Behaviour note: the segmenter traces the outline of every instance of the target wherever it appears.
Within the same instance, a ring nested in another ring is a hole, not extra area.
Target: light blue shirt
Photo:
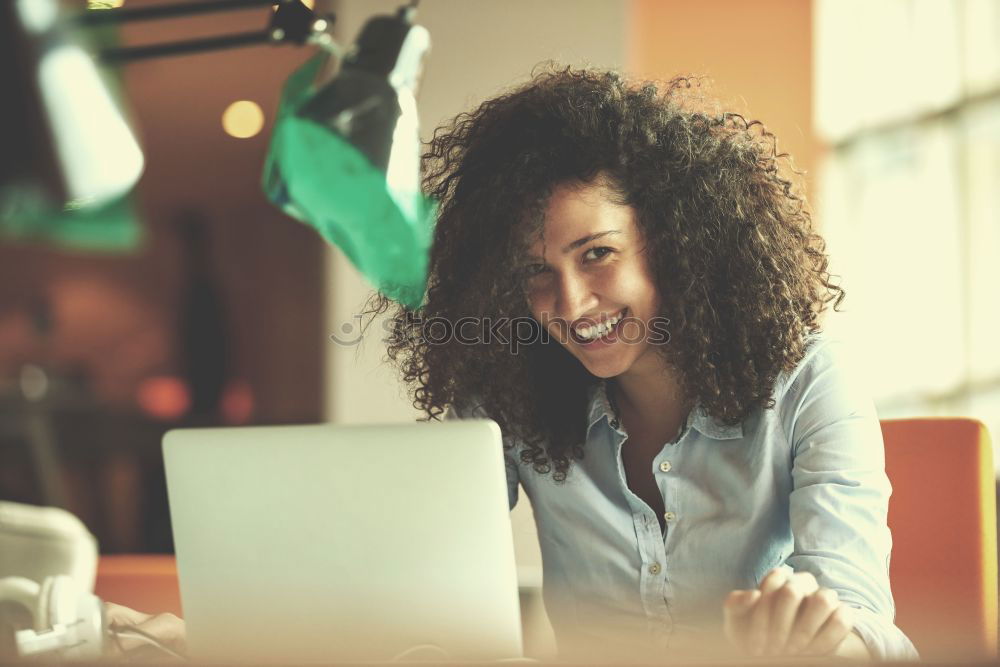
[[[753,411],[741,424],[727,426],[713,419],[698,404],[675,442],[665,444],[652,463],[652,472],[663,499],[666,523],[663,533],[654,511],[628,488],[620,452],[627,437],[608,401],[603,381],[591,390],[583,461],[573,461],[565,483],[559,484],[520,461],[516,450],[506,452],[510,506],[515,505],[520,484],[533,505],[543,560],[544,601],[563,656],[590,659],[653,654],[667,658],[679,648],[721,641],[722,603],[731,589],[755,589],[768,570],[780,566],[814,574],[820,586],[831,588],[855,610],[855,629],[876,659],[916,659],[916,650],[895,624],[888,574],[892,538],[885,522],[891,487],[884,471],[884,445],[873,401],[845,358],[843,345],[820,334],[811,336],[805,357],[791,373],[783,373],[776,382],[774,409]],[[481,407],[454,416],[485,416]]]

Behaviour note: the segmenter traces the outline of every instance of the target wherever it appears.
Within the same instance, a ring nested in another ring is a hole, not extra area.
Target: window
[[[867,372],[880,416],[968,415],[985,421],[1000,451],[1000,3],[993,0],[814,0],[815,128],[830,148],[820,165],[815,210],[831,255],[831,269],[848,293],[843,313],[830,315],[826,328],[849,339]]]

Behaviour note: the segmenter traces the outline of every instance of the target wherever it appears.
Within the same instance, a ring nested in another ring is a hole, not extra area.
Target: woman
[[[426,302],[418,312],[397,306],[388,350],[427,417],[490,417],[504,430],[511,507],[521,486],[532,500],[543,557],[546,606],[563,654],[590,659],[668,657],[689,650],[702,654],[720,633],[745,655],[835,655],[896,660],[917,657],[910,641],[894,626],[888,571],[891,538],[886,525],[888,485],[877,413],[845,364],[839,346],[820,333],[819,317],[832,300],[837,307],[845,293],[830,281],[823,242],[813,231],[804,201],[788,178],[774,138],[760,123],[714,109],[700,98],[694,81],[678,77],[662,87],[630,85],[610,71],[552,70],[439,128],[426,155],[425,187],[440,201]],[[451,335],[431,334],[429,324],[451,323]],[[394,305],[378,296],[371,310],[382,313]]]

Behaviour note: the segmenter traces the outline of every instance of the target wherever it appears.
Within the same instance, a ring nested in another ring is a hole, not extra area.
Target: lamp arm
[[[168,56],[181,55],[255,45],[274,41],[269,30],[263,30],[206,38],[131,47],[118,47],[102,49],[99,53],[102,64],[117,65],[137,61]]]
[[[142,7],[128,7],[112,9],[88,10],[75,17],[75,22],[86,27],[92,27],[130,22],[191,16],[213,12],[227,11],[282,4],[282,0],[203,0],[199,2],[190,2]]]
[[[86,11],[74,19],[78,24],[87,28],[135,21],[165,19],[221,11],[226,11],[266,6],[275,6],[266,30],[148,45],[106,48],[98,53],[103,64],[122,64],[139,60],[256,45],[266,43],[277,44],[290,42],[302,45],[311,42],[329,46],[332,41],[327,31],[336,18],[333,14],[318,16],[299,0],[203,0],[196,2],[146,7]]]

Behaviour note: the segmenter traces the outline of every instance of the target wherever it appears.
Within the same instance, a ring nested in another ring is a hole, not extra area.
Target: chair
[[[103,600],[123,605],[147,613],[169,612],[182,617],[180,597],[175,559],[174,555],[158,554],[102,555],[98,560],[95,594]]]
[[[986,427],[978,420],[963,418],[917,418],[882,420],[887,474],[893,487],[887,519],[895,541],[889,570],[897,609],[896,624],[910,637],[923,657],[930,660],[981,659],[997,656],[998,588],[996,486],[992,450]]]

